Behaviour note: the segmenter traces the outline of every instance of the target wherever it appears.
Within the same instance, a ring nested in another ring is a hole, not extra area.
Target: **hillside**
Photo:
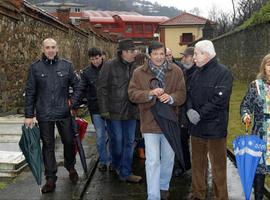
[[[140,13],[144,15],[149,15],[154,16],[152,15],[162,16],[173,17],[180,14],[182,12],[176,8],[172,7],[162,6],[156,3],[154,4],[145,0],[72,0],[68,1],[60,0],[53,0],[56,2],[70,2],[77,3],[85,5],[87,9],[100,10],[104,10],[125,11],[134,11]],[[27,0],[31,3],[34,4],[43,2],[47,2],[49,0]]]

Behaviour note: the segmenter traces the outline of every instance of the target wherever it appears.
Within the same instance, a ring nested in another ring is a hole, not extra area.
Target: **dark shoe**
[[[116,172],[115,168],[111,165],[113,164],[110,164],[109,167],[108,167],[110,172]]]
[[[165,190],[160,190],[160,194],[161,200],[168,200],[169,198],[169,191]]]
[[[126,182],[133,183],[138,183],[142,181],[142,177],[141,176],[133,175],[134,174],[131,175],[126,178]]]
[[[104,164],[99,164],[98,168],[100,172],[104,172],[107,171],[107,166]]]
[[[72,183],[75,184],[77,183],[79,179],[76,169],[73,168],[69,170],[69,177]]]
[[[54,191],[56,186],[55,183],[56,182],[50,179],[49,178],[46,182],[46,184],[42,187],[41,192],[44,193],[49,193]]]

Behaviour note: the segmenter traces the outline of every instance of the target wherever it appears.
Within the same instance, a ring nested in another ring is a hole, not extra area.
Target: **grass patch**
[[[3,182],[0,182],[0,190],[2,190],[6,188],[7,184]]]
[[[245,131],[244,125],[241,121],[240,114],[240,105],[243,98],[247,90],[248,85],[245,83],[240,82],[238,81],[234,81],[231,97],[230,102],[229,122],[228,129],[227,143],[227,147],[232,150],[233,150],[232,143],[236,136],[243,134]]]

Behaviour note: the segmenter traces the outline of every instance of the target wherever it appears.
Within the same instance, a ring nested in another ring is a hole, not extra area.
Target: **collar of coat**
[[[142,70],[146,72],[148,71],[152,73],[148,66],[148,62],[145,62],[143,66]],[[173,63],[168,63],[168,67],[167,70],[170,71],[172,70],[172,65],[176,65],[175,66],[177,65]]]
[[[53,64],[57,62],[58,62],[59,58],[58,59],[58,55],[57,55],[51,60],[46,57],[44,53],[42,53],[42,61],[46,64],[48,65]]]
[[[207,68],[209,68],[215,66],[217,64],[217,60],[216,56],[214,57],[210,60],[208,60],[210,61],[203,66],[202,67],[198,67],[199,71],[201,71]]]

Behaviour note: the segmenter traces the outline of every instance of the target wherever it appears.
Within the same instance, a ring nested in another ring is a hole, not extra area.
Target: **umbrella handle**
[[[75,117],[75,119],[77,115],[77,111],[75,109],[71,109],[71,101],[72,100],[68,99],[68,105],[70,109],[71,116]]]
[[[249,133],[250,120],[247,120],[245,123],[245,127],[246,135],[250,134]]]

